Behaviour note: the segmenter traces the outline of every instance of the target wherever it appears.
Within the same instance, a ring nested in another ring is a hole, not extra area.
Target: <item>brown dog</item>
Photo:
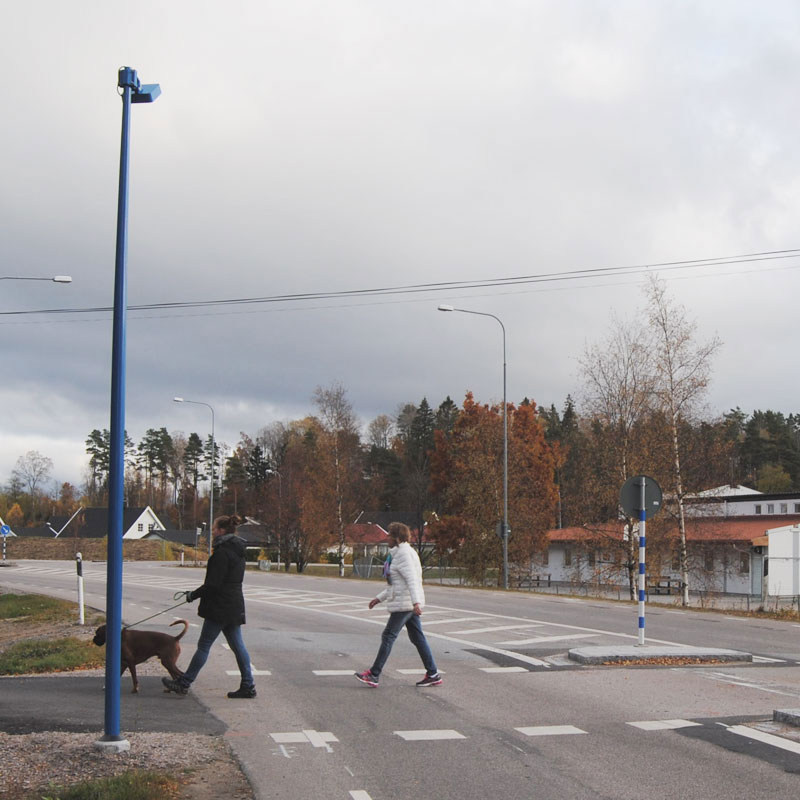
[[[135,665],[146,661],[153,656],[157,657],[173,679],[177,679],[184,674],[177,666],[177,660],[181,651],[179,642],[188,628],[188,622],[183,619],[173,621],[171,625],[182,623],[185,627],[177,636],[171,636],[165,633],[152,631],[142,631],[123,628],[121,632],[121,674],[129,668],[133,683],[133,693],[137,693],[139,686]],[[93,638],[94,645],[103,646],[106,642],[106,625],[100,625]]]

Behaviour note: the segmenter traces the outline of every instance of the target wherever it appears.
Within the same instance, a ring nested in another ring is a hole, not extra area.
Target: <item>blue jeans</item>
[[[415,646],[429,675],[434,675],[437,671],[434,659],[422,629],[420,618],[412,611],[399,611],[390,613],[388,621],[382,633],[380,647],[371,671],[375,678],[379,676],[388,657],[395,641],[401,630],[405,625],[410,640]]]
[[[241,634],[241,625],[235,624],[224,625],[205,618],[196,650],[182,679],[183,684],[191,684],[207,661],[211,646],[222,632],[235,656],[241,676],[241,686],[249,688],[254,686],[250,658]]]

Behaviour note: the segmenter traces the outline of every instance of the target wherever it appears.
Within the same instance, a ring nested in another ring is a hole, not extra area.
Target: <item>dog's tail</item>
[[[180,640],[184,635],[188,629],[189,624],[187,620],[183,619],[178,619],[174,621],[169,625],[183,624],[185,628],[181,632],[174,637],[176,641]]]

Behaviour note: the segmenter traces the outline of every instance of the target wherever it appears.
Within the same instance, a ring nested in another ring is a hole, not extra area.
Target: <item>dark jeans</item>
[[[196,650],[182,680],[186,683],[191,684],[207,661],[211,646],[222,632],[235,656],[241,677],[241,686],[246,687],[253,687],[254,685],[249,654],[244,643],[241,632],[241,625],[224,625],[205,618]]]
[[[434,659],[422,629],[420,618],[412,611],[399,611],[390,613],[388,621],[382,633],[380,647],[370,672],[375,676],[379,676],[390,653],[396,639],[401,630],[405,626],[411,641],[415,646],[429,675],[434,675],[437,671]]]

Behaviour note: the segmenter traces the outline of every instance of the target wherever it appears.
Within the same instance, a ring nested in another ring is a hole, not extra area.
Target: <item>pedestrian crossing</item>
[[[530,671],[545,671],[553,669],[581,669],[580,665],[565,662],[559,657],[571,643],[592,640],[629,641],[633,636],[541,620],[532,620],[508,615],[429,605],[424,608],[423,625],[428,638],[444,640],[481,653],[498,666],[483,668],[486,673],[499,675]],[[298,611],[331,615],[361,624],[384,626],[386,617],[384,612],[368,610],[366,597],[265,584],[269,578],[259,574],[258,578],[245,585],[243,590],[247,603],[277,606]],[[196,588],[201,577],[197,570],[160,568],[144,572],[132,572],[123,576],[124,585],[152,590],[150,606],[126,604],[149,613],[157,608],[157,592],[164,591],[165,602],[171,601],[174,592]],[[13,572],[29,577],[27,591],[36,591],[36,580],[49,577],[76,577],[74,566],[47,562],[20,562]],[[105,594],[106,567],[104,563],[84,562],[83,571],[87,598]],[[753,664],[774,665],[797,663],[783,659],[753,654]]]

